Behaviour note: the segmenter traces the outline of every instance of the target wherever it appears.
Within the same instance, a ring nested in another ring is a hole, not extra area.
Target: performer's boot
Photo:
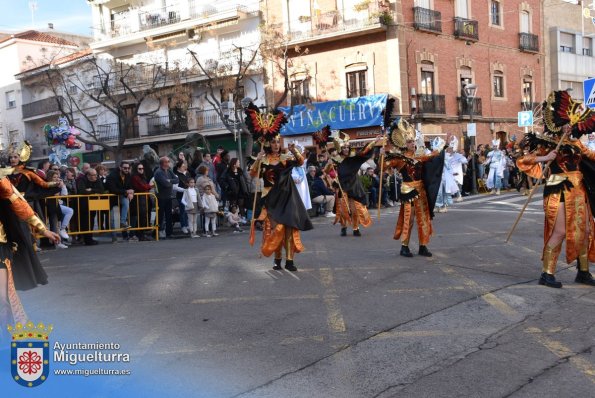
[[[554,276],[557,264],[557,260],[561,250],[562,242],[557,245],[558,246],[553,247],[546,245],[543,255],[543,271],[539,280],[539,284],[554,288],[561,288],[563,283],[556,281],[555,276]]]
[[[400,255],[406,257],[413,257],[413,255],[410,250],[408,246],[406,245],[402,245],[400,252]]]
[[[342,227],[341,229],[340,236],[346,236],[347,227],[346,229],[346,227]]]
[[[293,272],[297,271],[297,267],[294,265],[294,261],[289,259],[287,259],[285,265],[285,269],[286,269]]]
[[[353,231],[353,235],[355,236],[359,236],[357,237],[361,236],[361,233],[359,229],[354,229]]]
[[[575,282],[584,284],[592,286],[595,286],[595,281],[589,271],[589,264],[587,251],[587,247],[586,245],[581,251],[577,260],[577,266],[578,270],[575,278]]]
[[[418,253],[420,255],[428,257],[432,257],[432,253],[429,251],[425,245],[420,245]]]
[[[276,258],[275,257],[274,262],[273,270],[281,270],[282,268],[281,264],[282,260],[281,258]]]

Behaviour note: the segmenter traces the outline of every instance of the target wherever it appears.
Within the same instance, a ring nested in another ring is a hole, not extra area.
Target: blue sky
[[[37,10],[35,13],[35,29],[47,28],[47,24],[50,22],[54,24],[54,28],[59,31],[88,35],[92,34],[91,26],[92,26],[91,8],[85,0],[36,0],[37,4]],[[0,31],[18,31],[27,30],[32,28],[32,21],[31,12],[29,8],[29,0],[0,0]]]

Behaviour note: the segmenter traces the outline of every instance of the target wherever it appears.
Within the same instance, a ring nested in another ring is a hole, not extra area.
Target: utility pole
[[[473,135],[469,136],[469,130],[468,135],[470,139],[471,166],[472,173],[471,194],[474,195],[478,194],[477,187],[476,160],[475,157],[475,140],[476,130]],[[470,125],[473,125],[474,121],[474,102],[477,91],[477,85],[473,84],[468,84],[464,86],[464,91],[467,102],[469,112],[470,120]]]
[[[29,8],[31,12],[32,22],[32,27],[34,30],[35,26],[35,12],[37,11],[38,7],[37,1],[33,0],[30,0],[28,4],[29,4]]]

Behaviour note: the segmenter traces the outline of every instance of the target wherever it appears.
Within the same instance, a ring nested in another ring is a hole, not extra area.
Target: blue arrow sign
[[[591,108],[595,108],[595,78],[591,78],[584,81],[583,84],[584,102],[587,107]]]

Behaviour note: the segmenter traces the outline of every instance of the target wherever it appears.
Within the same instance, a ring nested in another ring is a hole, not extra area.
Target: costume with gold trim
[[[595,152],[590,150],[577,138],[595,128],[595,115],[589,110],[583,112],[578,101],[574,101],[566,91],[556,91],[549,95],[543,106],[544,130],[542,134],[528,133],[520,145],[529,149],[529,154],[518,158],[516,163],[519,169],[534,178],[542,178],[541,164],[537,162],[537,157],[545,156],[556,148],[562,136],[563,140],[555,159],[551,162],[544,189],[544,245],[542,257],[543,265],[542,279],[548,275],[555,284],[554,276],[558,257],[562,248],[561,243],[551,248],[548,243],[553,233],[559,207],[564,204],[564,216],[566,248],[565,256],[567,264],[577,260],[579,272],[589,275],[589,261],[595,261],[595,223],[593,219],[595,212]],[[562,132],[565,125],[570,125],[570,136],[564,136]]]
[[[263,237],[261,252],[265,257],[275,253],[275,259],[281,259],[283,247],[285,248],[287,260],[293,260],[294,253],[302,252],[304,248],[302,244],[299,231],[311,230],[313,227],[306,210],[291,176],[292,168],[303,164],[303,157],[296,151],[291,159],[284,155],[268,154],[261,161],[257,161],[250,170],[250,176],[254,178],[261,177],[264,182],[260,204],[262,209],[258,220],[263,222]],[[255,231],[252,227],[250,238],[251,246],[255,240]],[[260,169],[260,176],[257,176],[257,169]]]
[[[593,179],[593,172],[595,172],[595,152],[589,150],[579,141],[565,138],[556,158],[550,165],[550,174],[546,180],[544,191],[544,210],[545,214],[544,231],[544,271],[553,275],[555,271],[555,266],[560,249],[554,251],[555,256],[548,257],[549,264],[545,265],[547,244],[553,232],[558,209],[561,203],[565,203],[566,247],[566,262],[570,263],[583,255],[583,261],[579,261],[580,270],[589,271],[588,261],[595,261],[595,224],[593,220],[593,206],[595,202],[595,185]],[[517,159],[517,165],[521,171],[534,178],[540,178],[542,169],[540,164],[535,161],[537,156],[545,156],[555,148],[555,138],[551,139],[551,145],[544,145],[545,141],[530,154]],[[588,170],[589,175],[582,174],[584,169]],[[590,233],[586,236],[588,222]]]
[[[342,225],[342,234],[345,234],[345,228],[349,225],[355,231],[359,230],[360,225],[367,228],[372,224],[372,221],[366,205],[367,201],[367,195],[359,176],[360,167],[373,156],[374,142],[368,143],[365,147],[358,151],[350,150],[349,156],[345,156],[340,153],[343,147],[349,146],[349,136],[343,132],[339,134],[343,134],[343,138],[337,137],[334,141],[339,153],[332,160],[336,169],[338,178],[338,186],[336,187],[336,196],[335,200],[336,208],[336,215],[334,225],[338,222]]]
[[[386,162],[386,166],[394,167],[401,173],[403,180],[399,197],[401,202],[399,216],[393,238],[396,240],[402,239],[403,245],[408,246],[411,234],[412,225],[411,218],[414,214],[418,228],[419,245],[427,245],[433,232],[432,223],[431,221],[434,216],[433,211],[433,206],[429,207],[431,202],[424,181],[424,164],[444,156],[439,153],[433,153],[429,155],[416,155],[411,151],[405,151],[399,156],[388,156]]]
[[[297,269],[293,263],[294,253],[298,253],[304,250],[299,231],[311,230],[313,227],[296,186],[291,177],[291,172],[294,167],[303,165],[304,161],[302,156],[296,151],[287,155],[272,153],[270,148],[273,141],[279,140],[280,129],[287,121],[283,112],[277,110],[271,113],[261,111],[251,102],[245,110],[246,115],[245,122],[255,141],[260,143],[266,149],[267,155],[261,160],[257,160],[250,169],[251,178],[262,178],[264,185],[261,192],[260,205],[262,209],[258,221],[262,221],[263,231],[263,239],[261,247],[261,253],[268,257],[273,254],[275,259],[275,269],[280,269],[283,248],[286,253],[286,269],[293,271]],[[250,245],[255,243],[255,230],[253,222],[250,234]]]
[[[26,234],[20,226],[20,221],[25,222],[37,233],[45,232],[46,228],[25,200],[7,178],[0,178],[0,269],[7,269],[7,293],[8,303],[0,303],[0,327],[5,330],[6,325],[15,322],[26,322],[27,318],[16,290],[27,290],[35,287],[39,284],[47,284],[47,276],[40,263],[32,247],[30,236]]]
[[[412,126],[402,119],[395,125],[391,126],[392,130],[389,136],[391,142],[397,149],[387,154],[384,167],[392,167],[398,170],[403,178],[399,197],[401,204],[398,218],[393,238],[401,241],[407,252],[413,226],[412,217],[417,222],[419,245],[424,247],[428,244],[433,233],[432,220],[434,216],[434,207],[440,186],[444,162],[444,140],[435,141],[433,152],[427,153],[421,133],[416,133]],[[404,149],[406,143],[414,140],[418,142],[416,151]]]

